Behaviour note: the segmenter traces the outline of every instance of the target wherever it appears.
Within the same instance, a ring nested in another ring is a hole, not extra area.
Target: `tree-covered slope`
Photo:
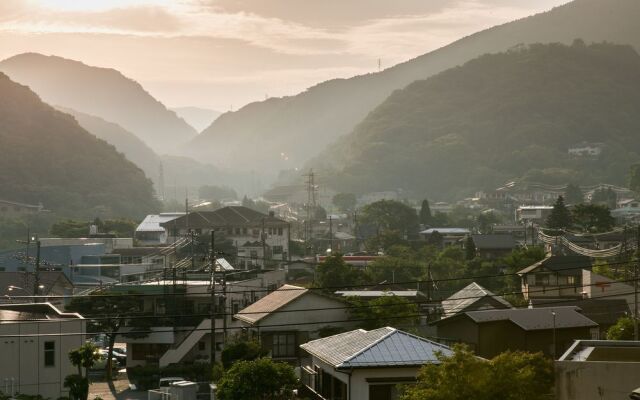
[[[395,90],[403,88],[412,82],[464,63],[485,53],[500,52],[519,44],[563,42],[569,45],[575,38],[583,38],[586,42],[605,41],[631,45],[640,50],[640,0],[576,0],[568,4],[540,14],[486,30],[464,38],[452,44],[381,72],[368,74],[348,79],[336,79],[319,84],[295,96],[276,98],[250,104],[237,111],[223,114],[207,129],[190,143],[188,151],[198,157],[234,164],[237,153],[243,155],[242,167],[263,171],[297,167],[320,152],[339,137],[348,133]]]
[[[637,139],[640,131],[640,57],[631,46],[604,44],[589,45],[577,40],[572,46],[558,44],[529,46],[494,55],[486,55],[395,92],[369,115],[350,135],[337,142],[318,159],[334,186],[342,190],[361,192],[402,188],[416,194],[439,198],[474,194],[473,190],[494,187],[509,179],[524,177],[532,180],[553,183],[577,182],[586,184],[602,181],[619,184],[624,182],[630,164],[640,159],[640,143]],[[604,143],[603,152],[599,158],[569,157],[567,149],[583,141]]]
[[[101,216],[139,217],[149,212],[157,211],[158,204],[153,195],[152,185],[141,170],[129,161],[112,146],[90,134],[80,126],[72,116],[56,110],[45,103],[27,87],[14,82],[5,75],[0,73],[0,166],[0,198],[9,200],[37,204],[41,201],[45,207],[60,215],[92,217]]]
[[[15,56],[0,62],[0,71],[4,72],[14,81],[27,85],[47,103],[58,106],[66,107],[116,123],[136,135],[157,152],[162,153],[174,151],[177,145],[184,143],[193,138],[197,133],[193,128],[149,94],[140,84],[126,77],[114,69],[92,67],[77,61],[34,53],[28,53]]]
[[[110,122],[98,117],[67,108],[59,107],[60,110],[73,116],[78,121],[79,125],[90,133],[112,145],[128,159],[142,169],[147,177],[155,181],[157,180],[160,166],[160,157],[140,139],[133,134],[117,124]]]

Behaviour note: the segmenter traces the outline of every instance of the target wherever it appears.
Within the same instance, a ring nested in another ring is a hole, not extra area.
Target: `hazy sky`
[[[316,83],[335,77],[347,77],[377,70],[379,57],[384,68],[430,51],[476,31],[552,8],[569,0],[157,0],[0,0],[0,59],[30,51],[76,59],[91,65],[116,68],[137,81],[168,106],[203,106],[225,111],[265,97],[294,94]]]

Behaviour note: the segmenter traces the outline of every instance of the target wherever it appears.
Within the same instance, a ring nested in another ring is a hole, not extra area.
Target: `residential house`
[[[628,341],[578,340],[555,362],[555,392],[557,400],[604,400],[635,399],[639,397],[631,397],[631,393],[637,390],[640,386],[638,379],[640,375],[640,342]]]
[[[605,298],[586,298],[577,300],[569,299],[534,298],[529,300],[529,304],[530,308],[544,308],[554,306],[572,306],[580,308],[581,313],[598,324],[600,329],[600,337],[606,337],[606,333],[609,328],[617,323],[620,318],[631,314],[629,305],[625,299]]]
[[[517,208],[516,213],[516,221],[521,222],[533,222],[537,224],[545,224],[548,217],[553,209],[553,206],[537,205],[522,205]]]
[[[430,241],[434,235],[439,235],[442,241],[441,243],[442,247],[445,247],[459,244],[461,240],[471,234],[470,230],[465,228],[430,228],[419,232],[421,238],[426,241]]]
[[[355,326],[349,317],[347,303],[325,295],[318,291],[290,285],[283,285],[278,289],[238,312],[234,317],[253,336],[258,338],[264,349],[269,351],[272,358],[290,362],[297,362],[300,356],[298,345],[313,339],[318,338],[323,330],[348,328]]]
[[[518,247],[518,244],[514,238],[514,237],[509,234],[475,234],[470,236],[476,249],[477,256],[486,259],[495,259],[509,254]]]
[[[624,299],[628,304],[630,309],[635,309],[635,292],[632,281],[622,282],[594,273],[588,270],[582,270],[582,277],[583,287],[582,289],[583,297],[587,298],[598,299],[604,298],[607,299]]]
[[[310,357],[309,363],[302,368],[302,380],[305,387],[304,394],[316,399],[333,400],[396,400],[399,393],[397,385],[415,383],[420,368],[426,364],[439,364],[437,354],[449,355],[453,353],[448,347],[391,327],[386,327],[369,331],[359,329],[311,341],[300,346]]]
[[[166,227],[161,226],[161,223],[166,223],[186,214],[183,212],[174,212],[170,213],[164,213],[151,215],[147,215],[143,221],[138,226],[135,231],[135,238],[141,246],[155,246],[166,245],[168,241],[169,233]]]
[[[0,353],[3,361],[0,365],[0,391],[11,396],[18,393],[26,395],[40,395],[44,398],[57,398],[68,395],[68,391],[64,386],[64,380],[67,375],[77,373],[77,368],[71,364],[67,355],[70,351],[79,347],[85,343],[86,322],[80,314],[62,312],[49,303],[30,303],[26,304],[0,304]]]
[[[42,271],[38,273],[37,291],[37,295],[40,296],[39,301],[44,301],[49,302],[60,308],[64,308],[66,297],[73,294],[74,286],[64,273],[57,271]],[[19,303],[24,302],[23,296],[31,296],[35,295],[36,282],[34,273],[28,272],[0,272],[0,303]]]
[[[501,297],[494,294],[477,283],[473,282],[464,288],[453,294],[453,295],[442,301],[442,309],[443,317],[447,318],[462,312],[483,310],[500,309],[508,309],[512,308],[511,304]]]
[[[46,211],[42,204],[34,205],[0,199],[0,218],[12,218],[35,214]]]
[[[470,346],[479,357],[491,358],[505,351],[510,351],[520,350],[532,352],[542,352],[549,356],[558,356],[570,346],[574,339],[597,339],[599,334],[598,324],[583,315],[578,307],[548,307],[550,308],[487,310],[462,312],[435,322],[438,336],[443,340],[464,343]]]
[[[525,299],[536,298],[582,298],[583,286],[583,269],[589,270],[591,267],[591,262],[590,258],[583,256],[548,256],[548,257],[525,268],[519,271],[518,274],[521,278],[522,286],[522,292]]]
[[[272,212],[267,215],[243,206],[227,206],[214,211],[204,211],[192,212],[167,222],[159,224],[170,232],[169,241],[175,241],[193,231],[196,235],[209,236],[212,230],[224,233],[225,240],[231,240],[237,248],[244,247],[248,242],[251,246],[257,241],[261,243],[266,257],[259,259],[262,267],[266,264],[277,263],[284,264],[289,258],[289,252],[290,230],[289,223],[279,218]]]
[[[141,311],[148,315],[158,317],[157,322],[152,328],[151,333],[144,337],[128,337],[124,336],[118,339],[127,344],[127,366],[145,365],[150,363],[162,366],[182,362],[189,363],[210,358],[210,342],[211,315],[215,310],[216,348],[222,350],[225,340],[224,325],[228,328],[227,336],[238,331],[241,325],[231,318],[233,314],[278,288],[285,280],[285,271],[280,270],[258,272],[242,271],[232,272],[228,275],[226,285],[222,280],[221,274],[217,274],[215,285],[215,292],[212,297],[210,274],[189,274],[186,279],[176,277],[176,281],[164,279],[124,283],[109,287],[114,292],[143,294],[141,307]],[[218,272],[229,269],[228,263],[218,260]]]
[[[621,201],[617,203],[617,208],[611,210],[611,215],[615,218],[617,222],[622,223],[633,221],[640,217],[640,200],[635,199],[626,199]]]

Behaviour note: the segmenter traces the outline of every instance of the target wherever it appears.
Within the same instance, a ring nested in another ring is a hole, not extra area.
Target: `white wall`
[[[586,362],[556,361],[555,365],[556,381],[555,385],[557,400],[619,400],[628,399],[628,394],[640,386],[640,363],[634,362]]]
[[[14,391],[25,394],[40,394],[44,397],[57,398],[67,394],[67,390],[62,386],[66,375],[77,373],[77,369],[68,361],[68,352],[81,346],[85,341],[85,321],[81,319],[67,319],[69,320],[8,323],[0,324],[0,335],[20,335],[20,337],[0,337],[0,351],[1,357],[4,362],[0,362],[0,391],[5,391],[5,381],[10,384],[12,378],[15,383]],[[47,340],[55,342],[55,365],[51,367],[44,367],[44,344]],[[64,335],[70,333],[84,333],[80,335]],[[53,334],[50,336],[36,336],[43,334]]]

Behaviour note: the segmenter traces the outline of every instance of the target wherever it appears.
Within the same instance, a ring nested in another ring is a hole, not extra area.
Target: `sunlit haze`
[[[90,65],[115,68],[139,82],[156,97],[169,106],[203,106],[225,111],[263,98],[294,94],[324,80],[378,71],[378,61],[385,68],[425,53],[479,30],[549,9],[567,0],[406,0],[391,2],[384,0],[330,0],[319,2],[292,0],[94,0],[86,1],[64,0],[3,0],[0,4],[0,59],[26,52],[53,54],[82,61]]]

